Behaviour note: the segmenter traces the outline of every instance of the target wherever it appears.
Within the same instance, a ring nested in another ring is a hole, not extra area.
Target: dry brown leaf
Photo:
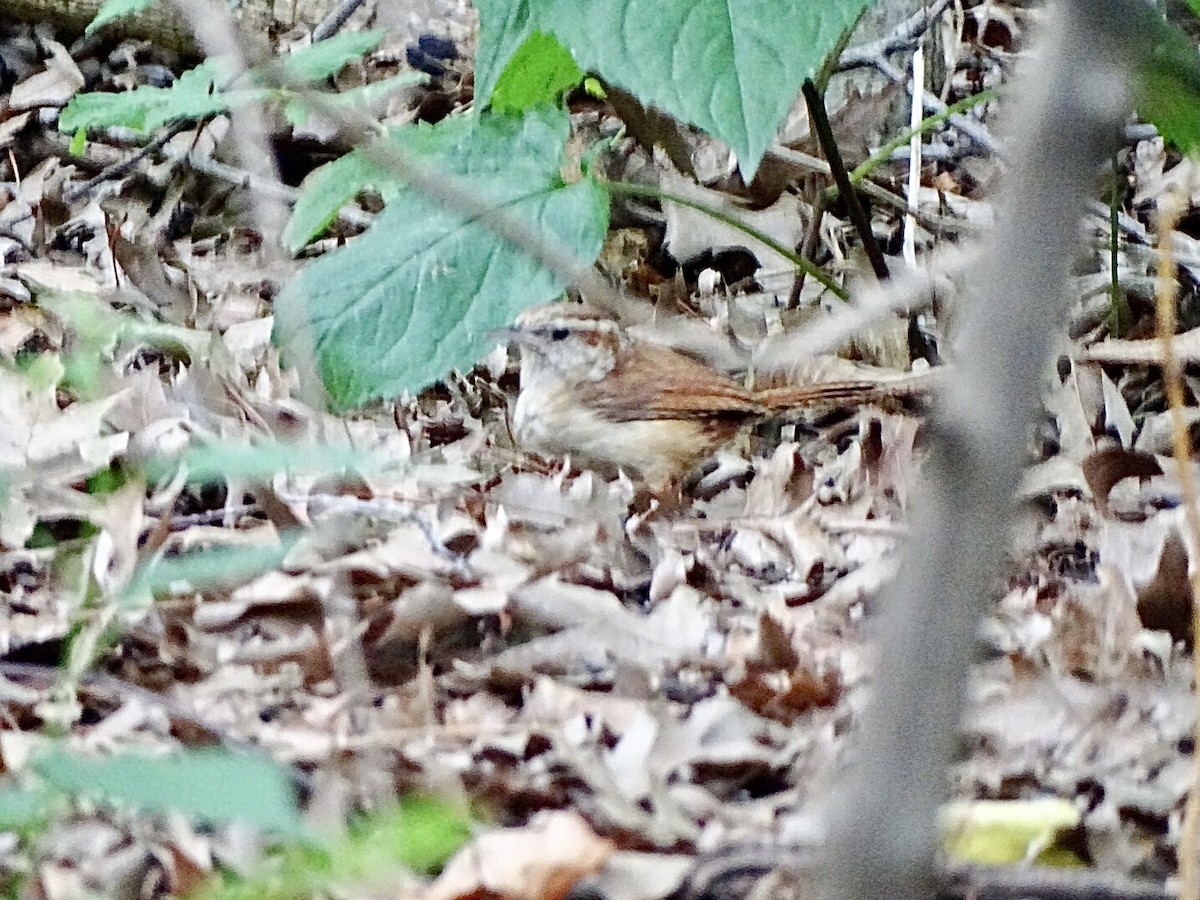
[[[484,895],[509,900],[563,900],[580,880],[597,872],[614,850],[612,843],[597,836],[582,817],[575,813],[554,811],[540,814],[524,827],[489,832],[477,837],[452,857],[441,874],[423,895],[422,900],[477,900]]]

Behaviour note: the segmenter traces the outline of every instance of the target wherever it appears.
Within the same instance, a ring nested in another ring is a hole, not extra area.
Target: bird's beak
[[[487,334],[488,338],[496,343],[511,344],[521,344],[528,340],[528,335],[523,329],[512,326],[508,326],[490,330]]]

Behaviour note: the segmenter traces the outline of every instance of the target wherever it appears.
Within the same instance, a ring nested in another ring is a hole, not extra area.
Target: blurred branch
[[[921,36],[940,18],[942,14],[951,4],[952,0],[935,0],[898,24],[890,34],[881,39],[846,50],[840,57],[834,71],[843,72],[858,68],[874,67],[877,61],[893,53],[913,50]]]
[[[237,27],[224,5],[210,0],[171,0],[181,16],[188,22],[198,43],[210,57],[221,57],[226,63],[225,78],[235,79],[249,68],[250,62]],[[231,113],[231,132],[240,162],[251,178],[267,183],[281,183],[273,149],[264,125],[267,120],[259,103],[247,103]],[[289,360],[299,382],[298,395],[311,407],[322,410],[326,405],[326,394],[317,369],[314,347],[307,323],[291,315],[287,324],[289,338]],[[261,237],[261,252],[266,260],[281,255],[280,240],[288,214],[288,206],[278,197],[261,193],[251,207],[255,227]]]
[[[329,38],[338,32],[350,17],[362,4],[364,0],[341,0],[338,4],[318,25],[313,31],[311,36],[313,43]]]
[[[953,293],[951,283],[961,279],[980,265],[981,249],[973,243],[962,247],[950,246],[920,257],[921,269],[899,273],[885,284],[877,284],[855,290],[851,304],[839,305],[811,324],[769,337],[758,348],[753,366],[757,370],[786,371],[815,355],[834,352],[850,338],[897,313],[907,313],[930,305],[939,294]]]
[[[912,540],[875,634],[886,636],[879,649],[871,703],[864,718],[855,768],[831,810],[826,897],[860,900],[933,896],[937,891],[935,813],[946,791],[946,773],[955,749],[968,668],[978,623],[989,606],[1007,540],[1008,514],[1025,460],[1026,436],[1040,406],[1035,383],[1047,366],[1054,338],[1066,320],[1065,287],[1095,169],[1115,147],[1127,109],[1125,84],[1136,0],[1073,0],[1059,4],[1043,31],[1036,77],[1027,76],[1013,95],[1022,98],[1011,119],[1022,127],[1014,142],[1013,164],[998,226],[963,313],[962,334],[955,347],[959,371],[931,414],[924,491],[913,514]]]

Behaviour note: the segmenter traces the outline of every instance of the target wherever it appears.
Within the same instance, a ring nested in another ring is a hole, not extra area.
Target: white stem
[[[918,197],[920,186],[921,156],[921,136],[916,130],[923,119],[925,70],[923,44],[919,43],[914,53],[912,61],[912,99],[910,119],[910,127],[915,130],[910,140],[909,170],[906,196],[909,212],[905,219],[903,250],[904,259],[910,268],[916,268],[915,246],[916,230],[916,221],[913,214],[917,209]]]

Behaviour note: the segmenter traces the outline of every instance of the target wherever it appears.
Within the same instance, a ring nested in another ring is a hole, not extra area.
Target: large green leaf
[[[376,161],[366,151],[354,150],[315,170],[306,179],[284,232],[283,243],[292,253],[297,252],[325,229],[343,205],[364,189],[375,188],[388,203],[398,196],[403,184],[394,171]],[[385,135],[388,143],[407,156],[436,164],[441,171],[453,174],[465,174],[475,156],[471,146],[477,141],[475,120],[465,115],[446,119],[434,125],[421,123],[392,130]],[[512,128],[546,127],[539,117],[515,121]],[[551,159],[530,161],[538,169],[556,162],[561,142]]]
[[[481,24],[479,60],[487,73],[479,96],[484,98],[507,58],[534,28],[555,34],[582,67],[627,90],[645,104],[655,106],[726,141],[737,152],[744,173],[750,178],[787,114],[804,79],[815,74],[844,31],[873,0],[758,0],[752,3],[732,3],[727,0],[597,0],[480,0]]]
[[[489,346],[488,331],[507,323],[524,306],[548,301],[564,289],[561,281],[525,254],[506,244],[476,218],[469,218],[412,189],[403,188],[362,237],[311,264],[279,297],[279,304],[294,306],[276,321],[306,321],[315,348],[319,370],[335,404],[343,407],[422,388],[454,369],[472,365]],[[423,159],[436,159],[439,170],[451,172],[482,201],[557,242],[587,265],[597,256],[607,227],[607,193],[590,178],[565,186],[558,173],[569,123],[563,110],[533,110],[523,118],[496,116],[447,121],[412,136],[412,147],[423,143]],[[286,348],[293,337],[278,324],[276,339]]]

